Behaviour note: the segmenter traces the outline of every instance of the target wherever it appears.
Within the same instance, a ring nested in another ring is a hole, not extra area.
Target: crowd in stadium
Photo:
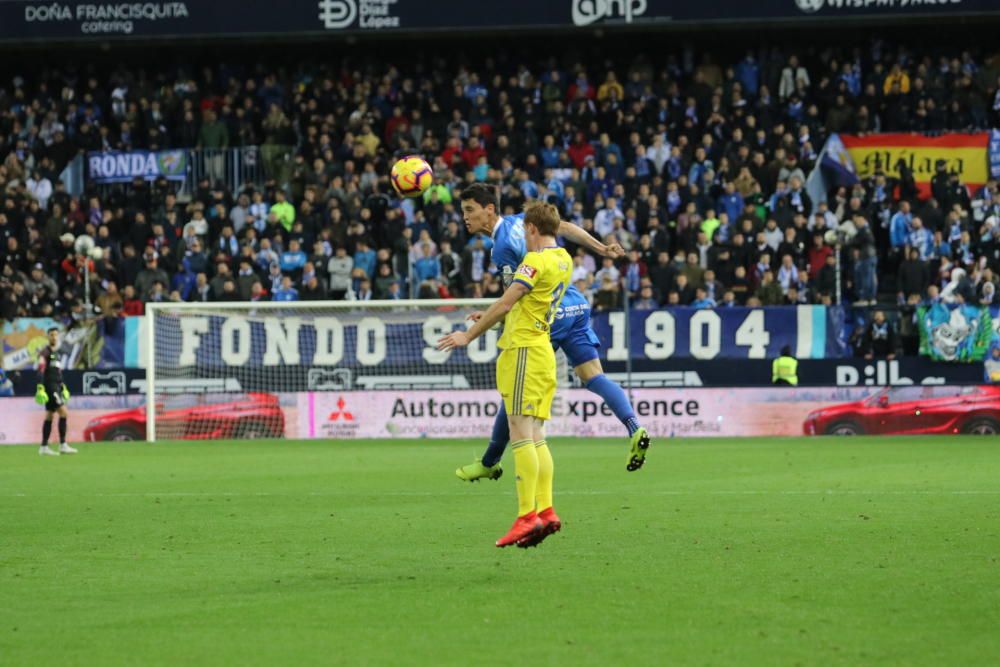
[[[294,72],[220,65],[194,74],[165,65],[157,71],[123,66],[99,75],[70,67],[31,71],[0,84],[0,316],[83,316],[84,274],[92,276],[91,297],[100,315],[140,315],[147,301],[212,301],[419,298],[498,295],[502,287],[489,268],[490,238],[466,238],[458,196],[463,184],[484,180],[498,185],[503,213],[516,212],[531,197],[556,202],[567,219],[628,251],[619,262],[592,256],[576,247],[574,279],[598,309],[618,307],[627,291],[635,308],[828,303],[840,299],[870,305],[885,299],[912,304],[939,299],[995,304],[1000,255],[1000,200],[994,181],[973,192],[941,166],[928,201],[918,201],[911,178],[876,177],[830,193],[829,204],[813,202],[804,185],[829,132],[974,130],[998,125],[1000,65],[967,52],[931,56],[875,42],[859,47],[829,48],[809,58],[773,51],[718,64],[709,56],[684,52],[669,57],[583,64],[486,59],[459,65],[439,59],[417,69],[331,66]],[[233,192],[220,180],[203,180],[188,199],[165,180],[89,190],[82,198],[71,197],[58,176],[79,152],[177,147],[221,148],[260,145],[268,181]],[[419,200],[400,200],[387,182],[393,159],[415,152],[433,164],[436,184]],[[104,255],[96,261],[74,254],[74,239],[84,233],[93,236]],[[841,242],[840,267],[833,244]]]

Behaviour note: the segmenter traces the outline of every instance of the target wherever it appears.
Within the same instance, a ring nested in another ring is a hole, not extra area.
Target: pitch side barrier
[[[891,387],[863,387],[665,388],[632,390],[632,400],[641,421],[654,438],[885,434],[969,434],[994,435],[1000,433],[1000,386],[911,385]],[[313,439],[329,442],[358,439],[457,438],[487,440],[501,399],[495,390],[462,389],[458,390],[251,392],[164,394],[157,398],[157,440],[227,440],[272,439],[280,446],[281,439]],[[145,395],[74,396],[70,401],[69,442],[138,441],[147,439]],[[554,437],[591,437],[612,441],[624,439],[624,426],[589,392],[578,387],[558,390],[547,432]],[[29,397],[0,398],[0,406],[19,417],[0,422],[0,444],[36,444],[46,412]]]

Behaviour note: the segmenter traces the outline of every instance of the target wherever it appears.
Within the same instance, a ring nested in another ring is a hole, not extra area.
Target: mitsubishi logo
[[[346,402],[342,396],[340,396],[336,404],[337,410],[331,412],[327,419],[330,421],[336,421],[342,418],[345,421],[353,421],[354,417],[352,413],[345,410]]]

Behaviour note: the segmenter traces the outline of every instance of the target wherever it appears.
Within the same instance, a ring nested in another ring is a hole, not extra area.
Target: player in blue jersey
[[[590,327],[590,305],[584,296],[572,284],[567,289],[555,317],[550,336],[554,348],[563,350],[578,377],[589,390],[601,397],[628,430],[631,443],[626,470],[635,471],[642,467],[650,441],[648,433],[639,423],[627,396],[621,387],[604,374],[598,354],[599,340]],[[484,183],[475,183],[465,188],[460,195],[463,217],[470,234],[489,233],[493,240],[491,259],[501,273],[505,288],[509,285],[517,268],[527,252],[524,232],[523,213],[509,216],[499,216],[496,191]],[[500,460],[510,437],[506,412],[502,406],[495,422],[489,445],[482,458],[456,470],[456,475],[467,482],[484,478],[497,479],[502,475]],[[570,241],[602,256],[616,258],[625,254],[620,245],[605,245],[576,225],[563,221],[558,232]],[[474,313],[469,319],[478,319],[479,313]]]

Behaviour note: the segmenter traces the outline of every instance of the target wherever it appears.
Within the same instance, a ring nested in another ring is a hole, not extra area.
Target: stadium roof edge
[[[723,12],[714,11],[734,0],[707,0],[705,9],[694,11],[673,6],[668,0],[645,0],[652,9],[639,17],[576,17],[578,26],[558,11],[549,11],[534,24],[503,24],[510,11],[497,17],[469,18],[462,27],[433,25],[433,20],[402,15],[405,6],[391,5],[401,16],[388,18],[385,26],[368,27],[355,17],[345,26],[324,27],[316,14],[317,4],[314,0],[290,0],[291,19],[271,21],[264,17],[247,20],[245,24],[217,30],[229,4],[238,0],[211,2],[88,3],[79,1],[46,3],[21,0],[0,0],[0,46],[80,46],[146,43],[180,43],[209,39],[229,43],[248,40],[326,42],[365,40],[437,38],[441,36],[478,38],[484,35],[501,35],[516,31],[535,34],[591,34],[668,31],[731,30],[822,28],[844,28],[918,25],[944,22],[958,24],[1000,19],[1000,6],[985,0],[966,0],[966,5],[977,9],[931,9],[935,4],[900,12],[832,13],[829,7],[823,10],[801,9],[804,4],[823,7],[838,0],[788,0],[789,9],[757,11],[754,15],[730,18]],[[337,4],[357,8],[357,3],[372,0],[320,0],[318,5]],[[149,8],[147,14],[111,14],[124,6]],[[680,10],[667,14],[664,9]],[[120,20],[113,16],[132,16]]]

